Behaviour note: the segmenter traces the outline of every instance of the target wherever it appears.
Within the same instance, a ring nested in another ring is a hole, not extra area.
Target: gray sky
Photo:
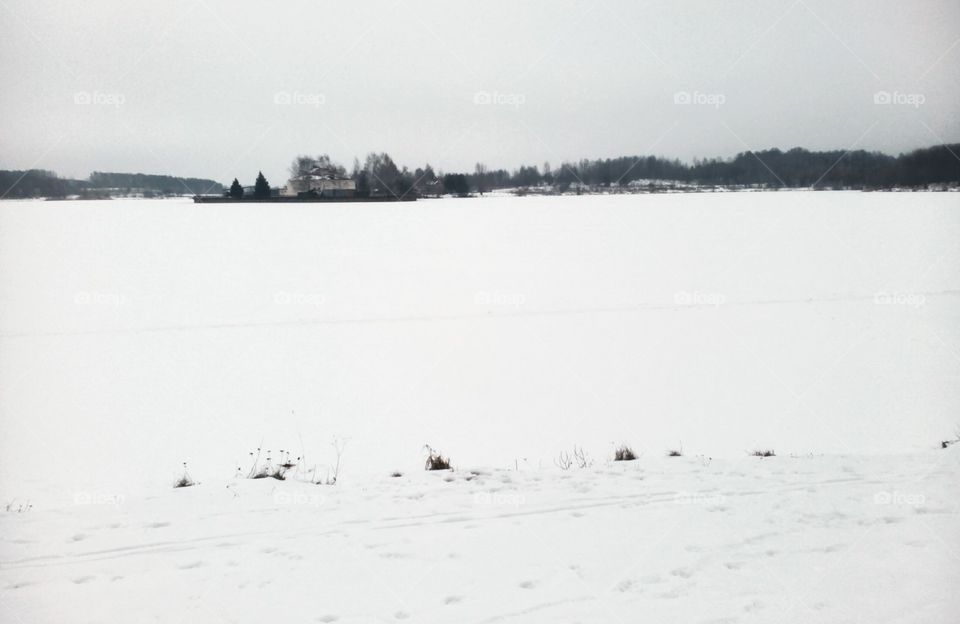
[[[160,173],[250,182],[260,168],[275,185],[283,181],[294,154],[326,152],[347,166],[370,151],[386,151],[411,169],[428,161],[438,170],[471,170],[478,160],[492,167],[649,153],[680,158],[729,156],[749,148],[876,149],[892,153],[937,143],[960,141],[960,4],[955,0],[784,0],[636,2],[620,0],[467,2],[410,0],[358,2],[191,0],[62,3],[45,0],[0,0],[3,35],[0,43],[0,169],[48,168],[63,175],[84,177],[94,170]]]

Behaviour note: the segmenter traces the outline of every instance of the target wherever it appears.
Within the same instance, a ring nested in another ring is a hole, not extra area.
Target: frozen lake
[[[652,456],[681,445],[689,455],[736,456],[759,446],[797,454],[901,453],[931,448],[956,429],[960,401],[960,195],[943,193],[781,192],[726,194],[449,199],[400,204],[284,205],[195,205],[189,201],[0,202],[0,420],[0,468],[8,477],[29,465],[30,496],[69,496],[79,487],[166,485],[187,460],[196,478],[227,478],[262,440],[266,448],[305,449],[310,461],[327,461],[331,435],[348,438],[344,477],[420,467],[425,442],[441,449],[462,466],[550,465],[556,453],[577,443],[601,459],[620,441]]]

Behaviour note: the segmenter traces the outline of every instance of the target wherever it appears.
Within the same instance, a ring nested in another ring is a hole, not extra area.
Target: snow
[[[942,451],[938,442],[955,434],[960,406],[960,215],[955,195],[938,193],[777,193],[450,199],[399,204],[195,205],[183,200],[0,202],[0,496],[30,510],[0,513],[0,611],[24,622],[253,621],[276,615],[297,621],[730,621],[952,622],[956,620],[960,541],[957,519],[958,445]],[[333,435],[348,441],[337,486],[234,478],[256,447],[306,456],[301,468],[327,474]],[[595,459],[590,468],[559,470],[552,460],[579,444]],[[425,442],[452,456],[455,472],[423,472]],[[634,463],[609,461],[620,442],[643,454]],[[174,491],[184,461],[199,486]],[[746,452],[773,447],[778,456],[760,460]],[[666,458],[665,450],[683,446],[685,457]]]

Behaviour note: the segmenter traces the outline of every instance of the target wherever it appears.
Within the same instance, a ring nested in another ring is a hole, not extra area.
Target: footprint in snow
[[[764,606],[762,602],[756,600],[746,605],[743,608],[744,611],[748,613],[755,612],[761,610]]]
[[[445,597],[444,604],[449,605],[456,604],[462,601],[462,596],[453,595],[446,598]]]
[[[622,581],[615,586],[616,590],[622,593],[625,593],[631,590],[634,586],[634,581],[629,579]]]
[[[83,576],[73,579],[73,584],[84,584],[93,580],[95,577],[91,575],[86,575],[88,576]]]
[[[331,623],[336,621],[340,618],[335,615],[325,615],[317,618],[316,617],[316,621],[326,623]]]
[[[184,570],[195,569],[203,566],[205,564],[201,561],[196,561],[178,566],[179,569]]]
[[[536,582],[531,580],[527,580],[520,583],[519,582],[519,587],[525,589],[532,589],[536,587]]]
[[[156,529],[165,527],[170,526],[171,522],[155,522],[146,525],[146,528]]]
[[[671,575],[681,578],[688,579],[693,576],[693,572],[688,568],[678,568],[672,571],[671,570]]]
[[[402,611],[399,611],[394,614],[394,618],[397,619],[403,620],[408,618],[409,616],[408,614]]]

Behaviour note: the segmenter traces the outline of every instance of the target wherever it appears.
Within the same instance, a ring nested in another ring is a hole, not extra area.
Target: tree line
[[[784,151],[777,149],[742,152],[729,159],[698,159],[688,165],[678,160],[652,156],[634,156],[563,163],[555,169],[546,162],[543,167],[523,166],[511,172],[502,169],[489,171],[478,165],[472,174],[466,174],[471,188],[477,191],[500,188],[518,188],[548,185],[564,190],[572,186],[608,188],[655,181],[670,181],[709,186],[764,186],[776,188],[831,188],[876,189],[896,187],[922,187],[927,185],[960,182],[960,143],[920,149],[894,157],[879,152],[857,151],[811,151],[799,147]]]
[[[212,180],[199,178],[185,178],[163,175],[132,173],[94,172],[86,179],[61,178],[53,171],[38,169],[22,171],[0,170],[0,196],[16,199],[39,197],[60,198],[73,195],[92,198],[141,193],[147,196],[190,195],[206,193],[219,193],[224,189],[221,184]]]
[[[316,157],[297,156],[289,170],[292,179],[320,165],[356,181],[357,195],[384,194],[403,196],[413,192],[423,195],[438,192],[460,195],[497,189],[547,187],[562,192],[572,188],[595,189],[651,185],[662,181],[704,186],[760,186],[774,188],[811,188],[876,189],[899,187],[925,187],[929,184],[960,183],[960,143],[919,149],[895,157],[878,152],[855,150],[810,151],[799,147],[784,151],[775,148],[756,152],[746,151],[727,159],[696,159],[691,163],[654,156],[629,156],[562,163],[555,168],[546,162],[542,166],[524,165],[514,170],[490,169],[478,163],[472,172],[444,173],[427,164],[412,170],[398,164],[386,153],[370,153],[363,162],[355,158],[351,173],[324,154]]]
[[[761,186],[773,188],[824,188],[879,189],[897,187],[921,188],[933,184],[960,183],[960,144],[943,144],[893,156],[871,151],[812,151],[801,148],[746,151],[727,159],[696,159],[691,163],[649,155],[564,162],[558,165],[524,165],[514,170],[490,169],[478,163],[472,172],[441,172],[428,164],[413,169],[397,164],[386,152],[369,153],[363,161],[355,158],[350,171],[325,155],[296,157],[287,171],[293,181],[319,166],[334,175],[354,179],[358,196],[392,195],[396,196],[483,193],[494,189],[545,187],[561,192],[574,188],[596,189],[652,185],[662,181],[707,186]],[[93,172],[87,180],[60,178],[53,171],[0,171],[0,196],[8,198],[94,196],[140,192],[163,195],[221,193],[225,189],[220,183],[206,179],[132,173]],[[269,186],[260,172],[256,185],[260,195],[269,195]],[[235,180],[233,194],[240,186]]]

